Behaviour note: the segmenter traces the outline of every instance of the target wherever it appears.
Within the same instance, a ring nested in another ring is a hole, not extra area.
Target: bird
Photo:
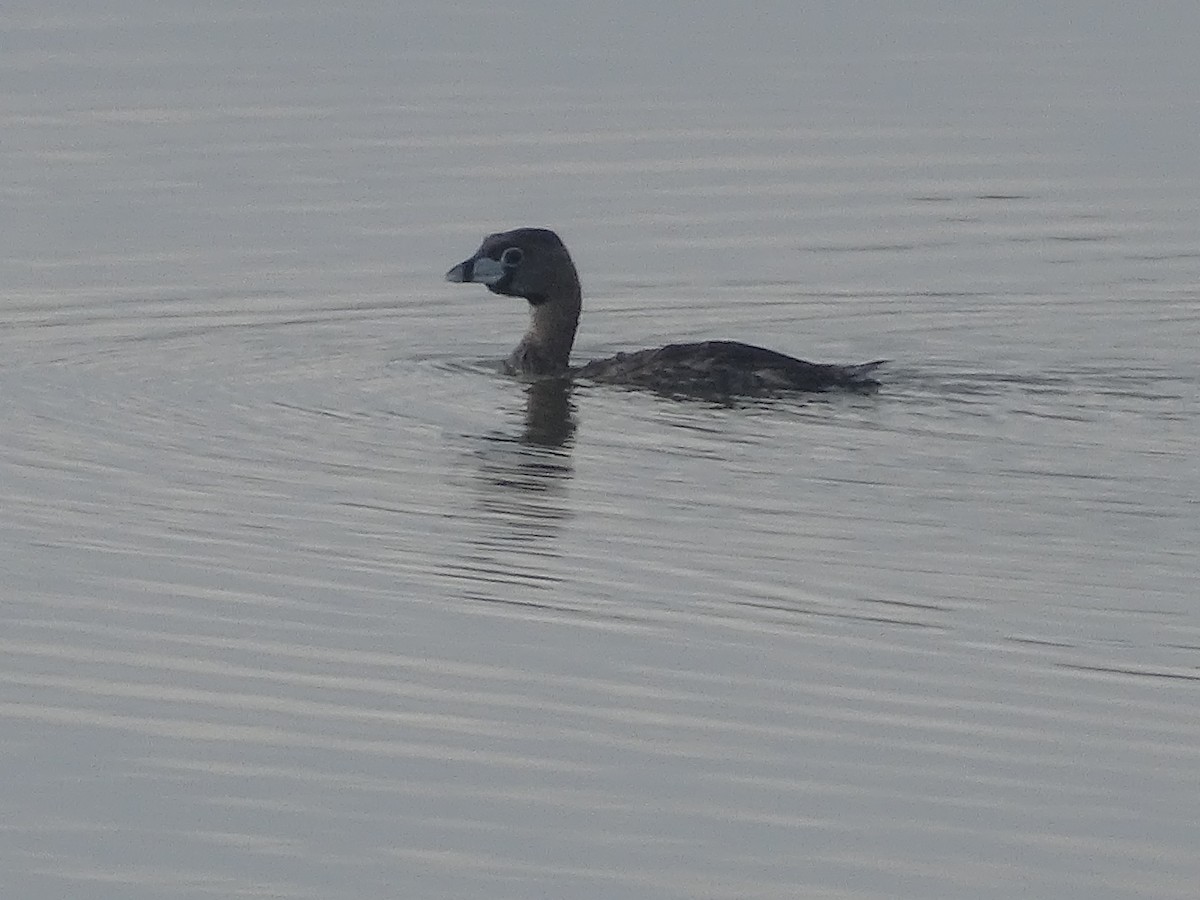
[[[554,231],[546,228],[523,227],[486,236],[474,255],[450,269],[444,277],[451,283],[483,283],[491,293],[526,299],[530,309],[530,326],[503,366],[508,373],[528,378],[569,378],[648,389],[671,396],[725,397],[777,395],[789,392],[811,392],[838,389],[867,392],[880,386],[873,373],[885,360],[849,365],[808,362],[773,350],[731,340],[706,340],[622,353],[573,367],[569,363],[582,306],[582,293],[578,272],[564,243]]]

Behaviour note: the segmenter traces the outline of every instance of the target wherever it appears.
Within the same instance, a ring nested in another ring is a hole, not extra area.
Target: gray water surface
[[[850,4],[822,11],[781,3],[549,4],[120,3],[17,7],[1,13],[0,486],[0,894],[23,898],[914,898],[1188,898],[1200,883],[1200,514],[1200,362],[1200,107],[1192,4]],[[488,230],[551,225],[571,246],[587,295],[577,360],[674,340],[734,337],[819,361],[890,360],[879,393],[708,405],[608,387],[521,384],[498,371],[525,324],[520,302],[440,279]]]

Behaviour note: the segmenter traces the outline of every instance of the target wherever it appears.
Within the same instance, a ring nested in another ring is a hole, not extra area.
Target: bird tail
[[[846,384],[859,387],[879,387],[879,382],[873,377],[876,370],[889,361],[885,359],[882,359],[859,364],[843,366],[843,370]]]

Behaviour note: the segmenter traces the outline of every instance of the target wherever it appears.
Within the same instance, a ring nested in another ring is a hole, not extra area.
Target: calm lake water
[[[730,5],[719,3],[176,3],[78,1],[1,11],[0,480],[0,894],[7,898],[605,898],[1087,898],[1195,898],[1200,880],[1200,169],[1200,8],[1192,3]],[[606,387],[534,388],[498,373],[526,323],[522,303],[441,279],[487,232],[519,225],[554,226],[573,250],[587,296],[577,360],[682,339],[737,338],[820,361],[891,360],[878,395],[810,397],[725,407]]]

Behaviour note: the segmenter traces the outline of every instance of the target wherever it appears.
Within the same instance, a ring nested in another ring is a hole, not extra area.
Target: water
[[[1200,875],[1200,781],[1197,404],[1200,276],[1196,11],[1187,5],[860,5],[815,12],[785,4],[607,4],[585,9],[543,4],[316,5],[119,3],[13,7],[0,14],[5,229],[0,357],[0,628],[1,881],[4,897],[978,898],[1193,898]],[[892,359],[880,393],[719,407],[610,388],[530,389],[497,372],[524,323],[519,304],[440,279],[489,229],[550,224],[564,235],[585,279],[586,306],[577,359],[679,339],[735,337],[818,360]]]

